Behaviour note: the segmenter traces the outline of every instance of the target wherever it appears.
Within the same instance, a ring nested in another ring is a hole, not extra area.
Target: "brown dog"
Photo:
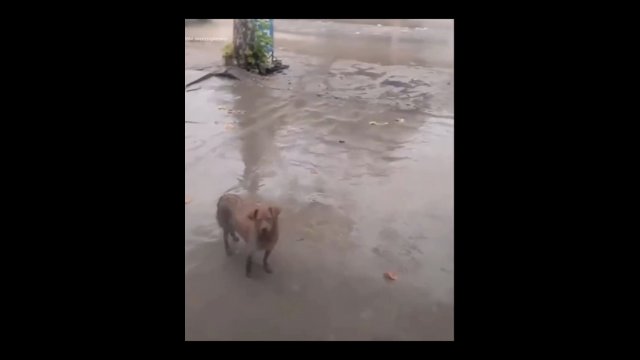
[[[233,194],[225,194],[220,197],[217,206],[217,219],[218,223],[223,230],[223,234],[226,253],[230,256],[232,254],[228,242],[228,236],[231,235],[235,241],[239,241],[236,232],[245,240],[249,248],[249,253],[246,262],[246,276],[250,277],[252,269],[252,257],[254,253],[260,250],[265,250],[263,261],[264,270],[268,273],[272,273],[272,269],[268,263],[268,258],[276,244],[278,240],[278,217],[280,213],[280,208],[275,206],[270,206]]]

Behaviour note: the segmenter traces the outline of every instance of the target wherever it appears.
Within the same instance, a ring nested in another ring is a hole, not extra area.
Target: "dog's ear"
[[[269,207],[269,210],[273,217],[276,218],[278,217],[281,211],[281,209],[279,207],[275,206],[273,207]]]
[[[249,219],[253,221],[255,221],[258,215],[258,213],[259,209],[257,208],[251,212],[248,216]]]

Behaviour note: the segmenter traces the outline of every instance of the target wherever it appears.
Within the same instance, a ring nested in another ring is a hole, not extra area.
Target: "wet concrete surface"
[[[283,74],[240,81],[211,78],[185,90],[185,193],[194,200],[185,207],[185,340],[453,340],[453,22],[444,20],[276,20],[276,56],[292,67]],[[282,206],[280,240],[270,259],[274,274],[265,274],[258,265],[253,279],[245,279],[243,243],[239,243],[234,257],[226,257],[215,215],[217,198],[226,191],[253,194]],[[221,48],[231,37],[231,20],[185,22],[185,37],[211,37],[211,41],[185,41],[185,85],[221,62]],[[397,280],[390,282],[382,277],[387,270],[397,273]]]

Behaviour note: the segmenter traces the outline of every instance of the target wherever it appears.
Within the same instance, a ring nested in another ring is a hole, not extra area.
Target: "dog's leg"
[[[253,251],[251,251],[247,257],[246,264],[246,277],[251,277],[252,268],[252,264],[253,258],[252,260]]]
[[[263,260],[263,267],[265,271],[265,272],[269,273],[269,274],[273,272],[273,271],[268,263],[268,258],[271,252],[270,248],[269,250],[268,248],[265,252]]]
[[[228,241],[228,238],[229,232],[227,228],[223,228],[223,234],[225,249],[227,256],[231,256],[232,254]]]
[[[248,254],[246,262],[246,275],[247,277],[251,277],[252,268],[253,262],[253,256],[256,252],[260,250],[260,247],[258,243],[257,244],[257,239],[253,239],[253,241],[249,241],[247,244]]]

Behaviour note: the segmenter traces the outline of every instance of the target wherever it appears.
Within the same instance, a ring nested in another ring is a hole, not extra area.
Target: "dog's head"
[[[266,236],[270,234],[272,230],[276,228],[277,224],[277,220],[281,210],[279,207],[263,205],[259,205],[249,213],[248,218],[255,223],[257,233],[261,236]]]

